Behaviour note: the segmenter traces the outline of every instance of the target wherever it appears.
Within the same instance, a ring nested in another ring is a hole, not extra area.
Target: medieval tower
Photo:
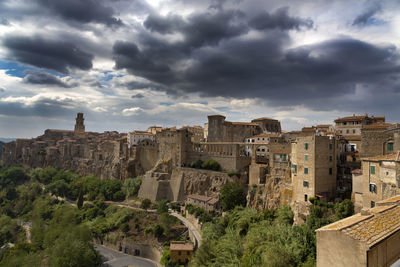
[[[83,113],[77,113],[75,128],[74,130],[75,134],[81,134],[85,132],[85,128],[84,121]]]

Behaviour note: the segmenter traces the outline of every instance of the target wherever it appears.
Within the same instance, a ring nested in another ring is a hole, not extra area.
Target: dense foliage
[[[245,206],[246,204],[246,195],[243,189],[243,186],[235,182],[229,182],[222,186],[221,191],[220,198],[220,202],[223,209],[225,211],[233,209],[236,206]]]
[[[219,163],[216,161],[212,159],[210,159],[206,161],[203,162],[203,161],[199,159],[191,163],[190,166],[192,168],[202,169],[209,170],[217,171],[221,171],[222,169]]]
[[[203,242],[191,262],[191,266],[272,266],[284,267],[291,266],[315,266],[316,248],[315,230],[322,226],[352,214],[352,203],[346,200],[341,203],[335,204],[326,204],[315,200],[310,214],[306,219],[306,223],[298,226],[293,226],[293,214],[289,206],[282,206],[277,211],[267,210],[260,212],[249,208],[237,207],[225,216],[220,218],[215,222],[210,222],[203,224],[202,232]]]
[[[127,222],[133,215],[133,210],[106,205],[103,200],[122,200],[138,191],[137,190],[138,182],[122,184],[119,180],[101,180],[93,176],[81,177],[71,171],[61,171],[53,168],[35,169],[28,174],[21,168],[17,167],[4,168],[0,165],[0,266],[98,266],[101,262],[100,257],[93,247],[92,241],[94,237],[102,239],[108,232],[118,230],[126,233],[130,228]],[[56,197],[75,200],[79,208],[60,200]],[[156,230],[156,235],[163,235],[164,229],[161,223]]]

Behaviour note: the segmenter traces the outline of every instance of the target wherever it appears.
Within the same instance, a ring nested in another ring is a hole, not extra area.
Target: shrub
[[[202,169],[204,169],[216,171],[221,171],[222,169],[219,163],[216,161],[212,159],[205,161],[201,166]]]
[[[141,207],[142,208],[147,210],[150,206],[151,204],[151,200],[147,199],[143,199],[145,200],[142,200]]]
[[[227,211],[232,209],[236,206],[245,206],[246,204],[246,196],[243,189],[241,185],[235,182],[229,182],[222,186],[221,190],[220,199],[223,210]]]

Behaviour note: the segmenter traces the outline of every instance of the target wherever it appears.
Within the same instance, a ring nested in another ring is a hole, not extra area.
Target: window
[[[307,143],[305,143],[305,150],[308,150],[309,144]]]
[[[346,130],[347,135],[349,132],[349,130]]]
[[[293,173],[296,174],[297,174],[297,165],[293,164],[292,163]]]
[[[306,202],[308,201],[308,197],[306,193],[304,196],[305,203]]]
[[[369,186],[369,191],[372,193],[376,193],[376,185],[374,183],[370,183]]]
[[[329,145],[329,149],[332,150],[333,146],[333,144],[331,142]]]
[[[309,187],[309,182],[307,181],[303,181],[303,187]]]
[[[331,168],[329,168],[329,174],[332,175],[333,171],[333,169]]]
[[[371,201],[371,208],[374,208],[375,206],[375,202],[373,201]]]
[[[308,155],[304,155],[304,160],[307,161],[308,161]]]
[[[181,251],[178,251],[178,255],[181,255]]]
[[[353,134],[357,133],[356,132],[356,130],[353,130]]]
[[[286,161],[287,159],[287,157],[285,153],[283,156],[283,160]]]
[[[329,161],[332,161],[333,160],[332,156],[329,156]]]
[[[387,151],[393,151],[393,143],[387,143]]]
[[[370,166],[370,172],[371,174],[375,174],[375,166]]]
[[[305,167],[304,170],[304,174],[308,174],[308,168]]]

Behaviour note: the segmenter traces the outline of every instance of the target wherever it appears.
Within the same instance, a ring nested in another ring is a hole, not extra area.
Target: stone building
[[[279,179],[279,181],[287,181],[290,177],[290,169],[289,158],[291,151],[291,145],[279,134],[267,134],[266,133],[255,136],[246,139],[245,151],[251,158],[251,164],[249,167],[249,185],[256,185],[265,184],[268,179]]]
[[[375,208],[366,209],[355,215],[341,220],[323,227],[316,230],[317,248],[317,267],[341,267],[345,266],[360,267],[388,267],[395,263],[399,265],[400,253],[400,195],[383,201],[377,202]]]
[[[291,168],[291,172],[293,187],[293,201],[304,202],[308,202],[310,197],[318,197],[322,200],[327,200],[331,199],[336,191],[337,168],[337,157],[341,150],[335,136],[326,136],[318,135],[314,132],[311,132],[302,136],[298,136],[294,142],[292,142]]]
[[[208,117],[208,122],[207,126],[208,130],[207,134],[207,142],[244,142],[246,138],[266,132],[281,132],[280,121],[266,117],[252,120],[252,122],[234,122],[226,121],[225,116],[219,115],[212,115]]]
[[[356,209],[359,210],[363,208],[369,208],[374,207],[377,202],[396,195],[400,193],[400,150],[399,152],[378,156],[366,158],[362,158],[362,169],[356,173],[353,173],[353,186],[354,204]]]
[[[392,153],[400,149],[400,134],[399,136],[400,128],[400,124],[381,123],[377,124],[369,125],[362,129],[361,138],[361,157],[370,157]]]
[[[369,117],[367,113],[366,115],[357,116],[355,115],[352,116],[339,118],[334,121],[336,125],[335,126],[336,131],[338,131],[341,135],[345,136],[352,135],[360,135],[361,133],[361,129],[365,127],[367,125],[378,123],[384,123],[385,121],[385,117],[375,117],[373,116]]]
[[[5,145],[3,149],[4,156],[3,163],[7,166],[16,165],[20,165],[26,168],[44,168],[49,166],[61,169],[72,169],[82,175],[94,174],[100,178],[116,178],[121,179],[127,177],[132,177],[133,174],[129,173],[129,152],[127,142],[126,134],[121,134],[117,132],[106,132],[102,133],[86,132],[83,121],[83,113],[78,113],[76,120],[75,130],[61,130],[47,129],[43,135],[30,139],[18,139]]]
[[[190,242],[180,241],[171,241],[170,244],[170,259],[176,262],[184,264],[187,264],[191,258],[193,254],[194,248],[194,244]]]
[[[81,134],[85,133],[85,129],[83,113],[77,113],[76,122],[74,130],[75,134]]]
[[[127,140],[129,148],[130,148],[133,146],[137,146],[138,144],[139,143],[144,140],[148,140],[152,142],[156,141],[155,140],[155,134],[145,131],[132,131],[134,132],[129,132],[127,135]]]
[[[185,126],[181,127],[182,131],[183,129],[187,129],[191,135],[191,141],[195,143],[202,142],[204,141],[204,129],[200,126]]]
[[[208,212],[213,211],[218,209],[219,199],[213,197],[195,194],[190,194],[192,195],[188,195],[186,198],[185,204],[189,204],[200,207],[201,208]]]

